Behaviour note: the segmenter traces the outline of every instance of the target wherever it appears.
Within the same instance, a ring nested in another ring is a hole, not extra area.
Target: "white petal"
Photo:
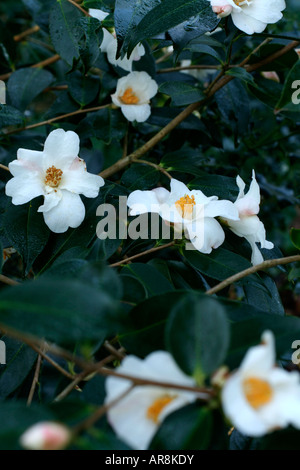
[[[39,207],[38,212],[47,212],[57,206],[62,198],[62,194],[60,190],[56,191],[53,191],[48,194],[45,195],[44,199],[44,203],[43,205]]]
[[[107,46],[107,56],[108,60],[111,64],[119,67],[126,71],[131,72],[132,70],[132,59],[130,58],[128,59],[126,54],[123,59],[120,58],[116,59],[117,49],[117,40],[113,41],[115,42],[111,41]]]
[[[79,195],[70,192],[62,189],[62,198],[57,206],[48,211],[49,212],[44,212],[44,218],[45,222],[53,233],[63,233],[67,231],[69,227],[73,228],[77,228],[83,221],[85,216],[85,206],[81,200]]]
[[[151,113],[151,108],[149,104],[143,104],[141,105],[122,105],[121,108],[122,112],[128,121],[132,122],[135,121],[140,122],[144,122],[150,117]]]
[[[94,9],[90,8],[89,11],[88,11],[91,16],[98,19],[100,21],[102,21],[110,14],[99,9]]]
[[[237,28],[238,28],[248,34],[251,35],[255,33],[259,33],[263,32],[267,25],[267,23],[262,21],[257,20],[247,15],[242,11],[237,11],[237,13],[234,9],[231,15],[233,22]]]
[[[6,195],[12,197],[12,203],[16,205],[24,204],[37,197],[44,194],[44,187],[41,181],[40,177],[34,174],[33,175],[27,174],[26,178],[22,176],[13,177],[6,185],[5,190]]]
[[[245,14],[255,19],[263,22],[268,24],[272,24],[277,22],[283,17],[281,12],[285,7],[285,2],[280,1],[276,0],[260,0],[255,2],[244,8]]]
[[[178,201],[181,198],[187,195],[190,195],[191,192],[185,184],[178,180],[172,177],[170,185],[172,201],[174,200],[174,202]]]
[[[146,191],[136,190],[130,194],[127,201],[127,205],[130,209],[130,215],[133,216],[151,212],[155,213],[159,213],[160,209],[160,204],[157,198],[157,193],[154,191]]]
[[[212,251],[212,249],[216,249],[222,245],[225,239],[225,234],[221,226],[216,219],[212,218],[205,217],[204,219],[195,221],[187,226],[188,235],[193,246],[200,252],[206,254],[210,254]]]
[[[250,348],[246,354],[244,358],[240,367],[240,373],[244,375],[250,376],[252,375],[257,376],[264,377],[271,371],[275,364],[276,355],[275,354],[275,342],[273,333],[270,331],[265,331],[262,337],[263,344],[258,345]]]
[[[260,414],[253,409],[248,403],[244,394],[240,375],[238,371],[230,377],[226,382],[222,390],[222,404],[225,415],[229,418],[234,427],[245,435],[257,437],[262,436],[268,432],[268,428],[260,416]]]
[[[107,29],[103,28],[102,27],[103,35],[103,39],[100,47],[100,51],[106,53],[110,44],[115,42],[117,41],[116,39]]]
[[[207,217],[214,217],[221,216],[231,220],[239,220],[239,215],[236,205],[231,202],[226,200],[223,200],[219,201],[212,201],[207,204],[204,209],[204,215]]]
[[[102,177],[89,173],[82,167],[66,170],[63,175],[62,180],[59,186],[60,189],[65,189],[73,193],[82,194],[89,198],[94,198],[98,196],[100,187],[102,187],[105,183]]]
[[[74,159],[78,157],[79,149],[79,137],[75,132],[71,131],[66,132],[62,129],[58,129],[51,132],[45,141],[44,152],[46,159],[45,163],[48,168],[54,166],[58,169],[63,170],[68,169]]]

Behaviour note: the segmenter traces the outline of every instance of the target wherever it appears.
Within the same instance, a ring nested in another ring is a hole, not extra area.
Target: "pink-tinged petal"
[[[12,197],[12,203],[16,205],[24,204],[39,196],[44,195],[44,187],[41,181],[40,177],[35,174],[33,175],[26,173],[26,177],[20,176],[14,177],[6,183],[5,191],[6,195]]]
[[[56,129],[50,133],[45,142],[44,150],[45,160],[45,164],[47,168],[53,166],[58,169],[64,171],[69,168],[75,158],[78,157],[79,151],[79,137],[75,132],[71,131],[66,132],[62,129]]]
[[[49,211],[58,205],[62,198],[62,194],[60,190],[54,190],[48,194],[45,195],[44,199],[44,203],[43,205],[39,207],[38,212],[47,212]]]
[[[260,189],[255,177],[254,169],[253,171],[252,181],[249,190],[245,196],[238,198],[235,204],[238,209],[239,213],[241,217],[256,215],[259,213],[259,207],[261,198],[260,197]]]
[[[100,189],[105,183],[102,177],[89,173],[83,168],[82,164],[78,163],[79,167],[74,169],[70,169],[64,172],[61,183],[60,183],[59,187],[61,190],[65,189],[69,191],[74,193],[81,194],[89,198],[94,198],[98,196]]]
[[[63,233],[67,231],[69,227],[73,228],[77,228],[83,221],[85,216],[85,207],[79,195],[70,192],[62,189],[62,198],[57,206],[56,206],[47,212],[43,212],[45,222],[53,233]]]

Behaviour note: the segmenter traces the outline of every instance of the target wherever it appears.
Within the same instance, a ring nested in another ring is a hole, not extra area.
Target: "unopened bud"
[[[23,448],[30,450],[61,450],[66,448],[71,438],[71,434],[68,428],[61,424],[53,422],[39,422],[28,429],[20,438],[20,443]]]
[[[215,13],[217,14],[219,18],[221,18],[229,16],[232,12],[233,8],[232,6],[228,4],[229,5],[219,6],[213,6],[212,8],[214,12]]]

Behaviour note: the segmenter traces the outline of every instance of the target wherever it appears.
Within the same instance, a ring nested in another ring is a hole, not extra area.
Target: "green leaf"
[[[78,59],[80,55],[80,51],[79,42],[82,36],[83,31],[80,27],[80,20],[82,17],[82,13],[67,0],[56,0],[55,4],[54,4],[50,14],[50,32],[51,40],[57,52],[69,65],[73,64],[74,59]]]
[[[211,440],[213,427],[212,411],[207,408],[192,404],[178,410],[166,417],[153,439],[149,448],[152,450],[206,450]]]
[[[242,80],[243,81],[252,85],[255,85],[254,79],[252,75],[245,70],[244,68],[240,67],[235,67],[226,71],[226,75],[234,76],[234,77]]]
[[[21,385],[28,375],[32,368],[37,358],[37,353],[29,347],[22,343],[14,339],[4,336],[0,339],[5,342],[6,350],[6,365],[0,366],[0,401],[7,397],[17,389]]]
[[[11,204],[8,205],[3,217],[3,224],[5,233],[14,248],[19,252],[23,259],[25,274],[28,273],[37,257],[42,251],[46,245],[50,235],[50,231],[46,225],[42,214],[37,212],[38,207],[41,205],[41,201],[39,197],[29,203],[18,206]]]
[[[135,0],[130,2],[123,0],[116,0],[115,25],[118,39],[129,55],[135,46],[140,42],[146,39],[168,30],[196,15],[206,11],[210,8],[206,0],[166,0],[162,1],[154,0],[146,3]]]
[[[300,59],[294,65],[288,74],[286,78],[282,92],[280,97],[275,107],[276,110],[280,110],[289,104],[293,104],[292,101],[292,96],[295,92],[296,88],[299,88],[300,84]],[[300,109],[299,104],[294,104],[294,108]],[[294,83],[296,83],[297,87],[293,86]]]
[[[68,86],[69,92],[73,99],[83,107],[95,100],[99,93],[100,87],[100,82],[99,78],[83,75],[78,72],[74,72],[69,75]]]
[[[7,288],[0,293],[0,322],[3,328],[8,327],[21,332],[50,340],[68,346],[79,341],[93,341],[103,337],[107,333],[105,317],[115,311],[116,303],[107,293],[97,287],[79,281],[41,279],[25,283],[19,286]]]
[[[205,376],[215,371],[222,363],[226,355],[229,344],[230,333],[229,324],[224,307],[216,300],[209,297],[200,297],[190,294],[184,297],[172,310],[166,329],[166,341],[167,347],[183,371],[189,375],[193,375],[199,384],[201,384]]]
[[[292,242],[297,249],[300,250],[300,229],[298,229],[292,228],[290,234]]]
[[[54,76],[49,71],[38,68],[24,68],[18,70],[12,74],[7,83],[7,91],[12,105],[23,112],[33,100],[46,88],[54,81]]]
[[[17,125],[21,125],[23,123],[24,117],[22,113],[17,109],[11,106],[7,105],[0,105],[0,130],[5,127],[12,125],[17,126]]]
[[[172,98],[172,102],[174,106],[182,106],[197,102],[204,98],[204,95],[201,90],[186,83],[182,82],[177,82],[166,82],[161,84],[159,88],[160,92],[168,95]]]

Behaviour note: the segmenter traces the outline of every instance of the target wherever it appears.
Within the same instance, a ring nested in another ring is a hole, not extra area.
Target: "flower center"
[[[196,205],[195,198],[196,197],[192,196],[187,195],[182,197],[177,201],[176,200],[175,205],[180,214],[184,217],[191,216],[193,211],[193,207]]]
[[[151,420],[155,423],[158,423],[159,417],[159,416],[165,407],[176,398],[174,397],[176,396],[164,395],[153,402],[147,410],[147,418]]]
[[[273,394],[272,389],[268,382],[258,378],[253,377],[249,377],[243,381],[243,386],[244,392],[248,401],[253,408],[257,409],[265,405],[271,401]]]
[[[131,105],[139,103],[139,98],[136,96],[131,87],[130,87],[126,89],[124,93],[120,98],[120,99],[124,104]]]
[[[60,184],[62,178],[63,172],[62,170],[55,168],[57,167],[51,166],[53,167],[48,168],[46,172],[45,183],[45,185],[55,188]]]

